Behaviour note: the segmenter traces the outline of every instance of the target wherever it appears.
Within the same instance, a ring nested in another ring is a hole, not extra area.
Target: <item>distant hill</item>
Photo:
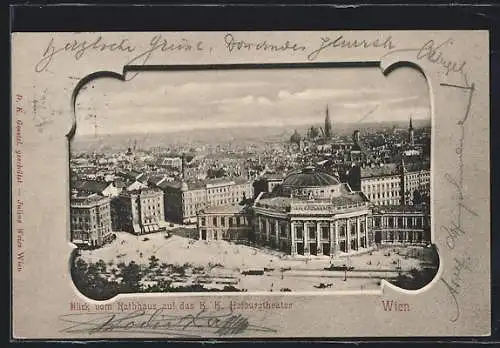
[[[167,147],[184,144],[188,144],[192,146],[205,145],[213,145],[236,142],[244,144],[247,143],[281,141],[288,138],[292,134],[293,130],[288,131],[283,127],[247,127],[241,128],[233,127],[235,128],[213,129],[197,129],[189,131],[184,131],[164,133],[142,133],[94,135],[76,136],[72,139],[71,151],[88,151],[108,149],[125,149],[133,146],[135,141],[138,147],[145,149],[156,147]]]
[[[301,135],[305,135],[307,130],[311,125],[322,126],[322,124],[311,124],[298,127],[272,126],[252,127],[240,127],[213,129],[199,129],[167,133],[145,133],[111,134],[75,136],[71,142],[71,151],[75,152],[123,150],[133,146],[134,142],[142,149],[158,147],[169,147],[177,145],[188,145],[192,146],[209,145],[214,145],[228,143],[249,144],[259,142],[275,142],[288,141],[296,128]],[[404,129],[408,128],[408,122],[388,122],[384,123],[333,123],[333,134],[349,135],[355,130],[372,130],[395,127]],[[414,128],[431,126],[430,121],[414,121]]]

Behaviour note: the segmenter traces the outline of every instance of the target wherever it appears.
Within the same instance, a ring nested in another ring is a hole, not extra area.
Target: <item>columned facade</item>
[[[267,245],[278,250],[285,251],[293,256],[297,255],[310,256],[332,256],[342,252],[356,252],[374,245],[374,240],[369,240],[368,227],[368,211],[364,211],[358,214],[337,215],[321,217],[295,216],[266,216],[262,214],[257,214],[255,227],[256,239],[259,244]]]
[[[410,243],[417,244],[430,242],[430,218],[424,207],[415,205],[408,206],[396,205],[373,206],[365,194],[352,190],[348,184],[339,182],[337,178],[313,168],[306,168],[305,170],[293,172],[284,179],[282,185],[275,192],[259,194],[251,206],[214,207],[205,209],[198,215],[199,238],[203,240],[221,239],[234,240],[245,240],[279,250],[293,256],[321,256],[330,257],[344,253],[357,253],[369,250],[379,244],[394,243]]]

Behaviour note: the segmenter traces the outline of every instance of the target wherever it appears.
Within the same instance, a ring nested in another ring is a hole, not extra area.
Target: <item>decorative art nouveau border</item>
[[[89,339],[104,338],[122,338],[287,337],[333,337],[472,336],[487,335],[490,329],[489,133],[488,36],[486,31],[359,31],[355,32],[323,32],[101,33],[17,33],[13,35],[12,165],[13,243],[13,330],[15,338]],[[89,323],[103,315],[92,301],[81,296],[73,284],[68,269],[68,260],[74,246],[68,242],[69,220],[68,174],[68,138],[74,131],[74,102],[79,88],[100,73],[125,80],[142,69],[174,69],[295,67],[300,66],[326,67],[333,64],[362,65],[379,65],[382,73],[387,74],[401,64],[416,66],[426,77],[430,94],[432,118],[432,240],[439,250],[440,268],[435,280],[419,291],[404,291],[385,282],[379,292],[361,294],[335,292],[327,295],[267,293],[201,295],[190,293],[166,296],[159,294],[122,295],[105,302],[118,312],[118,301],[166,306],[175,301],[176,305],[162,324],[151,324],[159,314],[153,311],[147,318],[128,317],[111,328]],[[259,310],[227,311],[231,301],[267,304]],[[383,299],[409,304],[410,311],[386,312],[382,304]],[[76,316],[70,309],[71,302],[77,302],[88,309]],[[195,309],[187,312],[179,307],[181,302],[192,304]],[[277,301],[287,303],[286,309],[270,308]],[[182,326],[169,323],[181,320]]]

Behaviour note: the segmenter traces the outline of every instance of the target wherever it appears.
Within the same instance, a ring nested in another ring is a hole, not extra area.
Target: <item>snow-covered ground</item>
[[[187,263],[197,266],[206,266],[218,264],[230,269],[238,269],[246,266],[267,267],[280,260],[280,253],[272,251],[268,254],[259,249],[241,245],[237,245],[221,240],[208,242],[190,239],[174,235],[165,239],[166,233],[157,233],[140,236],[136,236],[125,232],[116,232],[117,238],[113,242],[95,250],[81,250],[82,259],[95,262],[101,259],[106,262],[113,261],[114,263],[135,261],[137,263],[149,263],[148,258],[153,255],[158,258],[160,263],[177,264],[181,265]]]
[[[333,259],[326,257],[304,257],[292,258],[278,251],[236,244],[219,240],[210,242],[190,239],[175,235],[167,236],[167,232],[138,236],[123,232],[116,232],[117,238],[111,243],[95,250],[81,250],[81,257],[87,261],[95,262],[101,259],[107,263],[116,265],[121,262],[128,264],[131,260],[144,265],[149,264],[149,258],[154,255],[162,263],[183,265],[187,263],[194,267],[203,267],[201,275],[213,279],[221,277],[233,282],[237,288],[249,291],[279,291],[284,288],[294,291],[320,291],[376,289],[381,278],[388,279],[397,275],[398,268],[402,271],[408,271],[413,268],[420,268],[426,251],[423,247],[392,247],[381,250],[361,250],[358,255],[347,256],[343,255]],[[347,281],[343,271],[329,271],[324,269],[332,264],[336,266],[349,265],[354,267],[354,271],[347,272]],[[270,270],[263,275],[241,275],[241,269],[266,268]],[[196,277],[188,271],[184,285],[191,283]],[[326,288],[319,288],[320,283],[331,285]]]

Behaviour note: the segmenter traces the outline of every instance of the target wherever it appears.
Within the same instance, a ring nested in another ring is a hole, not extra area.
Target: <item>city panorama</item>
[[[79,93],[76,104],[77,128],[70,145],[70,242],[76,246],[71,271],[76,287],[85,295],[94,299],[108,299],[120,293],[158,292],[324,292],[344,290],[365,291],[378,289],[384,280],[405,289],[417,290],[429,283],[437,272],[439,262],[431,231],[431,123],[427,87],[423,77],[410,68],[402,68],[389,79],[376,69],[348,68],[260,71],[209,71],[201,73],[142,73],[125,85],[110,78],[91,80]]]

